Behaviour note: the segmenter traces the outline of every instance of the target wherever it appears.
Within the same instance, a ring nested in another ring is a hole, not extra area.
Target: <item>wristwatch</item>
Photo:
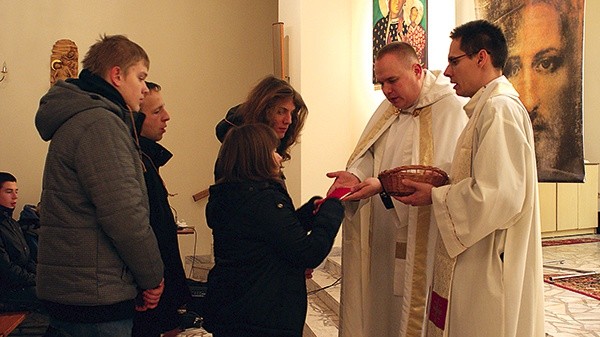
[[[383,187],[383,184],[381,184],[382,188],[382,192],[379,193],[381,199],[386,209],[390,209],[394,208],[394,205],[392,199],[388,193],[387,193]]]

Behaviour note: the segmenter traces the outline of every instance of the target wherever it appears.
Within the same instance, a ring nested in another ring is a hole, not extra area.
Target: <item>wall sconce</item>
[[[4,62],[1,70],[0,71],[0,72],[2,75],[1,79],[0,77],[0,81],[1,83],[4,79],[7,73],[8,73],[6,65],[6,62]]]

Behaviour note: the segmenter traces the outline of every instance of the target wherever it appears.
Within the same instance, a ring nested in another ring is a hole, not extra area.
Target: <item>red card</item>
[[[315,201],[315,209],[312,214],[316,214],[317,213],[320,206],[326,199],[335,198],[342,200],[344,200],[342,199],[350,194],[351,194],[351,188],[345,187],[340,187],[331,192],[326,198]]]
[[[337,198],[341,200],[350,194],[351,188],[347,187],[340,187],[331,192],[327,197],[330,198]]]

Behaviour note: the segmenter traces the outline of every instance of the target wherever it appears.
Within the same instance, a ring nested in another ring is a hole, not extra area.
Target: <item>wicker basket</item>
[[[438,187],[444,185],[448,182],[448,175],[442,170],[438,168],[430,166],[414,165],[407,165],[383,171],[378,176],[384,189],[389,195],[396,196],[406,196],[412,194],[415,190],[414,188],[406,186],[401,183],[402,179],[409,179],[413,181],[428,183]]]

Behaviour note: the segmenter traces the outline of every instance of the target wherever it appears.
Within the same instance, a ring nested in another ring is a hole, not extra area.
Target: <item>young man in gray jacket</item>
[[[149,58],[140,46],[121,35],[103,37],[90,48],[83,61],[83,69],[78,78],[57,82],[42,99],[34,122],[43,140],[50,141],[44,172],[41,205],[37,287],[38,296],[44,303],[51,317],[51,326],[74,336],[130,336],[134,309],[143,310],[155,307],[163,290],[163,266],[155,237],[149,224],[148,202],[139,151],[132,135],[134,114],[148,89],[144,81],[148,72]]]

